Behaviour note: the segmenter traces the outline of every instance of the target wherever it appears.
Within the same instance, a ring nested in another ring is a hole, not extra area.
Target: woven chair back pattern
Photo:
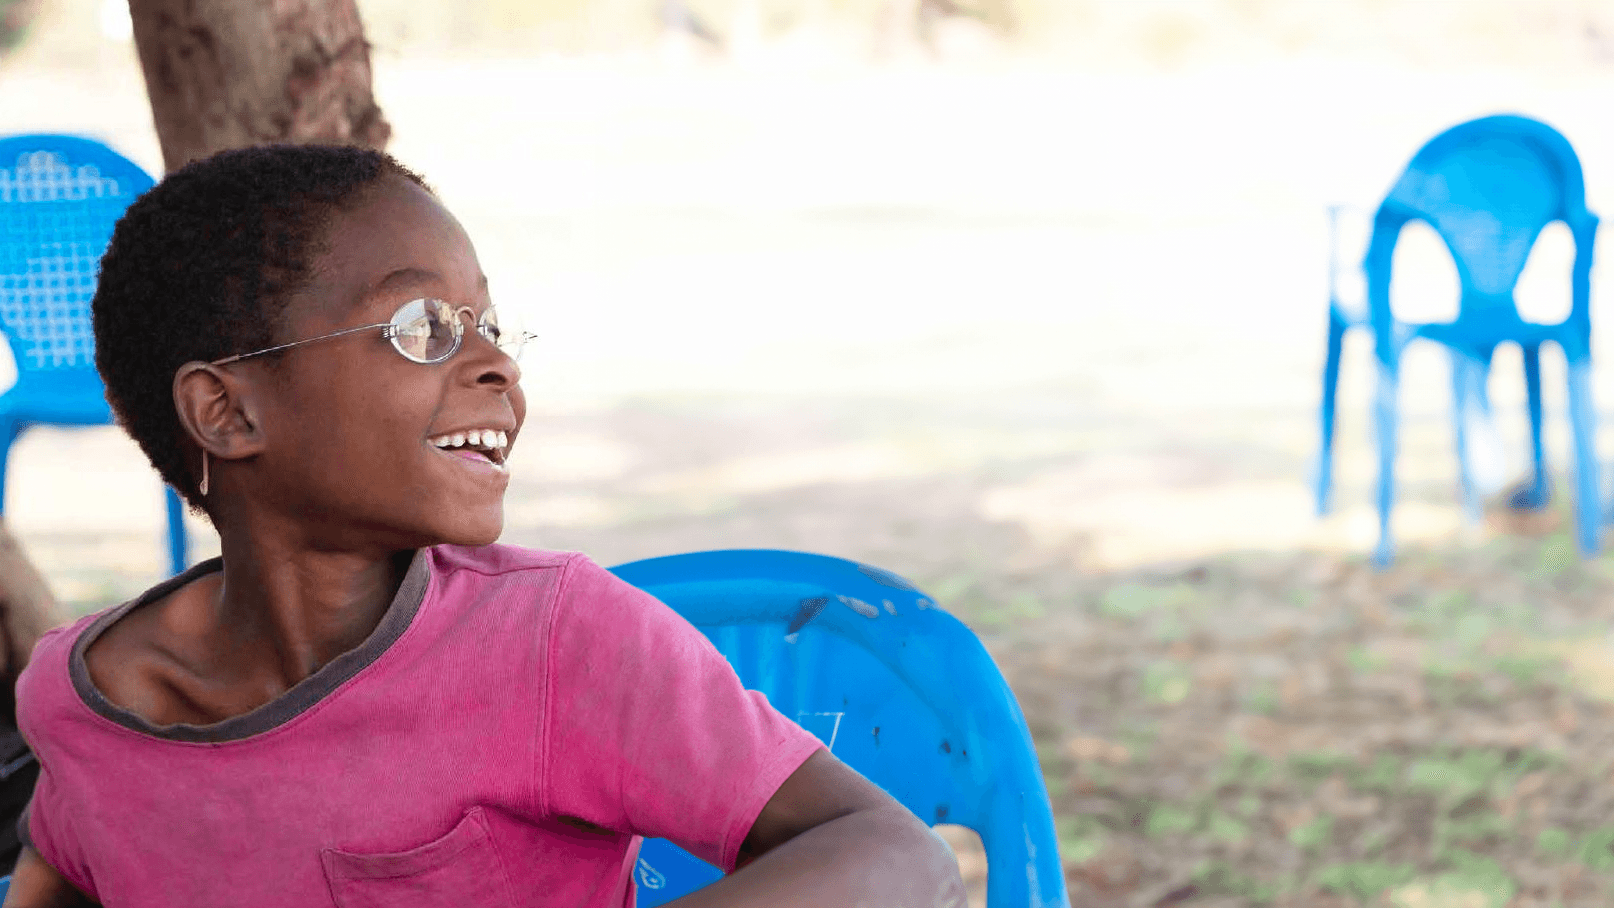
[[[9,167],[0,167],[0,325],[11,342],[19,372],[93,368],[93,341],[90,312],[101,255],[108,242],[113,224],[139,190],[103,175],[94,164],[70,165],[51,151],[32,151],[21,154]]]

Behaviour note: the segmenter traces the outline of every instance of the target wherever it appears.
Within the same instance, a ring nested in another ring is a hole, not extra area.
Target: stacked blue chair
[[[7,456],[12,445],[27,427],[40,424],[79,426],[111,424],[112,417],[94,362],[90,307],[102,255],[118,217],[135,198],[153,185],[153,179],[136,165],[97,141],[60,135],[24,135],[0,139],[0,330],[10,345],[17,369],[17,383],[0,397],[0,514],[3,510]],[[171,570],[181,572],[187,563],[182,501],[172,489],[166,490]]]
[[[1444,345],[1451,353],[1457,430],[1456,443],[1466,514],[1477,521],[1483,508],[1470,466],[1465,428],[1490,415],[1486,384],[1495,348],[1504,341],[1520,344],[1525,366],[1534,472],[1531,484],[1514,495],[1514,506],[1541,507],[1548,498],[1548,476],[1543,457],[1539,350],[1545,342],[1557,343],[1568,366],[1569,412],[1575,447],[1576,538],[1583,555],[1599,550],[1601,517],[1591,383],[1589,293],[1593,245],[1598,219],[1586,209],[1582,169],[1569,141],[1549,126],[1521,116],[1491,116],[1460,124],[1435,137],[1419,150],[1376,212],[1365,264],[1369,325],[1374,334],[1378,376],[1374,415],[1379,457],[1378,505],[1381,537],[1373,559],[1382,566],[1395,554],[1389,519],[1393,503],[1400,359],[1407,344],[1418,337]],[[1415,324],[1396,320],[1390,302],[1393,254],[1402,229],[1413,220],[1426,222],[1442,239],[1453,257],[1461,287],[1458,316],[1452,322]],[[1577,249],[1571,275],[1571,311],[1564,321],[1553,324],[1530,323],[1521,317],[1512,294],[1542,228],[1556,221],[1566,223]],[[1353,321],[1335,299],[1331,305],[1321,413],[1322,445],[1316,491],[1319,514],[1328,510],[1335,415],[1334,408],[1343,335]]]
[[[976,636],[907,581],[884,570],[826,556],[774,550],[738,550],[684,554],[629,563],[612,569],[618,576],[660,598],[701,630],[730,661],[747,687],[763,692],[774,706],[819,736],[836,756],[878,784],[927,822],[961,824],[980,834],[988,857],[988,908],[1051,908],[1069,905],[1049,801],[1028,729],[1012,692]],[[640,906],[657,906],[720,878],[720,871],[663,840],[645,841],[635,873]]]

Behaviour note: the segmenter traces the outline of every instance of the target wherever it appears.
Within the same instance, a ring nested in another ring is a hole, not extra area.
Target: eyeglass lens
[[[458,310],[443,301],[429,298],[411,301],[399,309],[392,319],[392,340],[398,351],[411,360],[423,363],[439,362],[454,354],[458,349],[464,329]],[[522,335],[517,331],[507,336],[501,332],[495,311],[490,307],[479,318],[476,328],[483,336],[510,355],[515,357]]]

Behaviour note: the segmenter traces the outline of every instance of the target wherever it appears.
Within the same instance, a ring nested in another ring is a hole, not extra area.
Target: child
[[[521,432],[525,406],[511,336],[501,332],[470,240],[418,177],[384,154],[346,147],[279,146],[227,152],[182,168],[134,203],[115,229],[93,302],[98,364],[116,415],[160,473],[218,528],[223,554],[125,604],[47,635],[18,684],[20,724],[42,765],[7,906],[603,906],[632,905],[637,836],[666,837],[733,873],[679,905],[962,906],[962,887],[947,847],[916,818],[740,684],[720,654],[674,612],[580,556],[499,546],[507,454]]]

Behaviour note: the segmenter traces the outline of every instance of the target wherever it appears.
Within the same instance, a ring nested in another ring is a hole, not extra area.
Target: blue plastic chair
[[[1482,504],[1469,464],[1465,427],[1491,416],[1486,382],[1495,348],[1510,341],[1522,348],[1526,376],[1534,473],[1531,484],[1513,497],[1515,507],[1540,507],[1548,501],[1548,480],[1541,439],[1540,345],[1557,342],[1568,364],[1569,406],[1575,446],[1576,537],[1583,555],[1598,552],[1601,517],[1594,449],[1595,419],[1591,395],[1589,280],[1597,218],[1587,210],[1581,166],[1569,142],[1552,128],[1532,119],[1510,115],[1488,117],[1460,124],[1435,137],[1419,150],[1377,211],[1364,265],[1368,301],[1367,326],[1374,332],[1378,374],[1374,414],[1379,456],[1378,504],[1381,537],[1373,560],[1386,566],[1395,554],[1389,519],[1393,503],[1399,367],[1402,352],[1411,339],[1422,338],[1445,345],[1452,356],[1457,450],[1466,513],[1472,522],[1481,518]],[[1402,228],[1413,219],[1427,223],[1443,240],[1454,259],[1461,287],[1458,317],[1453,322],[1414,324],[1396,320],[1389,299],[1393,254]],[[1542,228],[1555,221],[1565,222],[1576,244],[1570,315],[1556,325],[1527,322],[1520,316],[1512,294]],[[1328,512],[1337,383],[1343,335],[1354,322],[1336,299],[1331,300],[1321,416],[1322,442],[1316,489],[1319,514]]]
[[[97,141],[60,135],[26,135],[0,138],[0,328],[11,347],[17,370],[17,383],[0,397],[0,514],[4,503],[4,483],[9,449],[24,430],[35,424],[78,426],[111,424],[112,417],[94,361],[90,307],[102,254],[109,242],[114,223],[134,199],[153,185],[152,178],[132,162]],[[167,490],[168,542],[171,567],[176,575],[186,567],[186,540],[181,499],[171,488]]]
[[[834,754],[878,784],[927,822],[961,824],[980,834],[988,857],[988,908],[1050,908],[1069,905],[1049,800],[1027,727],[1011,690],[976,636],[907,581],[887,571],[836,558],[787,551],[737,550],[692,553],[639,561],[611,568],[618,576],[660,598],[699,628],[729,660],[747,687],[763,692],[774,706],[820,737]],[[718,879],[720,871],[663,840],[645,841],[635,872],[640,906],[658,906]]]

